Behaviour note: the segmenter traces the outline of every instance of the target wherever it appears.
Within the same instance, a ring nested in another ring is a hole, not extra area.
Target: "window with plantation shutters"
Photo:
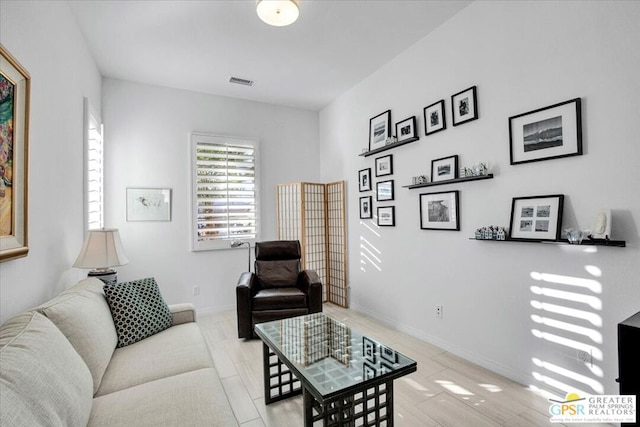
[[[104,227],[103,201],[103,127],[99,116],[85,97],[84,104],[85,148],[85,223],[88,230],[97,229]]]
[[[192,186],[192,250],[197,251],[202,250],[227,249],[231,240],[236,239],[253,242],[257,239],[259,232],[258,163],[258,144],[257,140],[196,133],[191,134]]]

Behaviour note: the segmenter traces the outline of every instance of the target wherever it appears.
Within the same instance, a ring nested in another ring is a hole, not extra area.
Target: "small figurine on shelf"
[[[474,234],[476,239],[481,240],[506,240],[508,236],[507,228],[503,227],[493,226],[489,226],[487,227],[483,227],[476,230]]]
[[[507,235],[506,231],[504,227],[499,227],[499,228],[496,235],[496,240],[502,240],[502,241],[506,240]]]

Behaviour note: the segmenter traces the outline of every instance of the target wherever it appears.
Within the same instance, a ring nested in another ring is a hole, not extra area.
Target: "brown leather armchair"
[[[240,277],[236,288],[238,333],[238,338],[251,338],[255,337],[253,330],[255,325],[259,323],[313,313],[322,312],[322,285],[315,270],[301,270],[301,250],[299,241],[273,241],[257,242],[255,246],[255,273],[245,271]]]

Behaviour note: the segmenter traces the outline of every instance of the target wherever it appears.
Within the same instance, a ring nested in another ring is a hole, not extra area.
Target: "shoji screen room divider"
[[[324,300],[348,308],[347,281],[346,227],[345,214],[345,181],[339,181],[325,184],[304,182],[277,185],[277,218],[278,240],[299,240],[302,248],[302,262],[305,269],[311,269],[317,272],[323,284]]]

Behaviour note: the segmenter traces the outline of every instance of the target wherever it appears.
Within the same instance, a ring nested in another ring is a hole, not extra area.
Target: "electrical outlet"
[[[443,318],[443,306],[441,305],[437,305],[435,310],[435,314],[437,318]]]
[[[195,296],[199,296],[200,294],[200,287],[198,286],[194,286],[193,291],[193,295]]]
[[[590,351],[578,350],[577,351],[577,360],[580,362],[590,365],[592,365],[592,355]]]

